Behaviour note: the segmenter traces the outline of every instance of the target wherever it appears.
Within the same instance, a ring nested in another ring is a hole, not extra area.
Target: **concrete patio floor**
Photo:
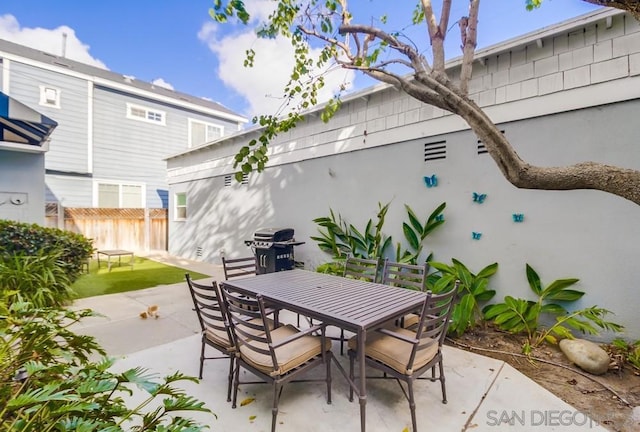
[[[418,429],[424,431],[491,431],[499,428],[517,431],[607,431],[581,413],[504,362],[447,346],[443,348],[448,404],[443,404],[439,382],[420,381],[415,385]],[[75,327],[76,332],[95,336],[108,353],[118,359],[114,369],[121,370],[141,366],[163,377],[177,371],[197,377],[200,343],[199,328],[185,282],[137,291],[78,300],[74,307],[89,308],[105,316],[86,319]],[[200,383],[177,383],[190,395],[204,402],[217,416],[197,412],[190,416],[209,426],[211,431],[266,431],[270,430],[272,394],[271,387],[263,384],[241,385],[238,401],[251,397],[256,399],[251,403],[233,410],[226,400],[228,360],[205,361],[204,375]],[[321,383],[293,383],[285,386],[280,403],[278,432],[307,431],[360,431],[359,403],[348,401],[348,384],[334,365],[332,389],[333,404],[327,405],[325,385]],[[396,382],[389,380],[367,380],[367,431],[373,432],[410,430],[411,421],[408,404]],[[150,255],[154,259],[206,274],[217,280],[223,280],[221,266],[173,258],[165,255]],[[139,314],[151,305],[159,305],[159,319],[141,319]],[[348,357],[339,355],[337,342],[333,352],[344,367],[348,369]],[[282,321],[295,322],[295,316],[283,314]],[[142,394],[134,394],[133,399],[141,398]]]

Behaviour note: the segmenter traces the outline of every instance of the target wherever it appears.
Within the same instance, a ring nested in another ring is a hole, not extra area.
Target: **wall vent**
[[[224,178],[224,186],[226,187],[230,187],[234,182],[235,184],[234,176],[230,175],[226,175]],[[249,182],[247,173],[244,173],[242,179],[241,184],[244,185],[248,185]]]
[[[425,162],[442,159],[446,159],[446,141],[442,140],[444,141],[440,141],[429,143],[424,143],[424,160]]]
[[[488,152],[485,145],[481,140],[477,140],[477,154],[479,155],[483,154],[487,154]],[[501,130],[500,132],[504,135],[505,134],[505,130]]]

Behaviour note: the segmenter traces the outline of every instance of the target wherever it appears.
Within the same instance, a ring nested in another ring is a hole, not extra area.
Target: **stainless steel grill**
[[[257,273],[261,274],[294,269],[295,263],[293,247],[305,243],[294,240],[294,230],[290,228],[261,228],[255,232],[253,240],[246,240],[245,244],[251,247],[256,257],[257,269]]]

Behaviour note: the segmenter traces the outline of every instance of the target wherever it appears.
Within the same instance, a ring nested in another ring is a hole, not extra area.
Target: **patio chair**
[[[231,390],[234,366],[235,362],[235,346],[232,341],[232,337],[230,329],[226,321],[224,310],[222,308],[222,299],[217,284],[214,280],[211,285],[200,284],[193,281],[188,273],[184,275],[190,292],[201,329],[201,343],[199,373],[198,377],[202,380],[203,374],[203,365],[205,360],[229,358],[229,368],[227,392],[227,401],[231,401]],[[212,347],[221,353],[221,356],[209,357],[205,357],[205,349],[206,345]]]
[[[439,380],[441,384],[443,403],[447,403],[443,362],[443,356],[441,348],[447,332],[450,316],[456,296],[459,281],[456,281],[454,289],[442,294],[433,294],[428,290],[421,312],[418,325],[415,331],[397,327],[381,328],[368,337],[365,344],[365,361],[368,366],[382,371],[384,376],[375,378],[382,379],[396,379],[409,403],[411,414],[413,432],[417,432],[414,390],[414,381],[418,379],[431,368],[431,376],[426,379],[433,381]],[[355,336],[349,340],[350,378],[354,381],[354,365],[357,354],[357,341]],[[353,389],[350,388],[350,400],[353,401]],[[401,382],[405,382],[407,389],[403,387]],[[436,377],[436,364],[439,370]]]
[[[377,282],[380,266],[380,260],[376,259],[367,259],[352,257],[348,257],[345,261],[344,271],[343,276],[345,277],[373,282]]]
[[[420,291],[425,291],[426,287],[426,281],[428,270],[428,264],[416,265],[385,260],[383,267],[381,281],[382,284]],[[406,328],[410,328],[418,324],[419,318],[419,312],[412,314],[408,314],[400,320],[400,325]]]
[[[343,277],[373,282],[377,282],[380,266],[380,259],[367,259],[352,257],[348,257],[345,261]],[[346,341],[345,336],[344,329],[340,329],[340,354],[344,355],[344,345]]]
[[[253,256],[247,257],[229,259],[222,257],[223,268],[225,277],[225,281],[236,278],[256,275],[257,266],[256,265],[256,258]]]
[[[285,383],[298,381],[298,377],[313,368],[324,365],[326,369],[325,378],[320,380],[305,380],[305,382],[325,382],[327,387],[327,403],[331,404],[331,371],[330,364],[332,357],[330,340],[325,338],[325,325],[316,325],[302,331],[290,324],[275,328],[270,328],[265,317],[268,311],[261,295],[254,297],[238,293],[231,287],[223,283],[222,288],[224,302],[235,344],[237,356],[233,382],[233,396],[232,407],[236,409],[239,384],[256,383],[254,382],[240,382],[239,368],[242,367],[251,372],[265,383],[270,383],[273,387],[273,398],[271,432],[276,429],[279,400]],[[314,336],[310,334],[320,331],[320,336]]]

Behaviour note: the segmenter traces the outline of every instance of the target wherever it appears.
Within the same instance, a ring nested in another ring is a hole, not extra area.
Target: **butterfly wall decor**
[[[520,213],[514,213],[512,216],[514,222],[518,223],[523,222],[524,218],[524,214]]]
[[[436,222],[437,221],[444,221],[444,215],[442,214],[440,214],[435,217]]]
[[[484,203],[485,199],[486,199],[487,195],[486,193],[481,194],[476,192],[473,192],[473,202],[476,202],[481,204]]]
[[[472,232],[472,239],[477,240],[479,240],[481,238],[482,234],[481,232]]]
[[[435,174],[431,175],[433,176],[424,176],[424,180],[425,184],[428,188],[435,187],[437,186],[438,180]]]

